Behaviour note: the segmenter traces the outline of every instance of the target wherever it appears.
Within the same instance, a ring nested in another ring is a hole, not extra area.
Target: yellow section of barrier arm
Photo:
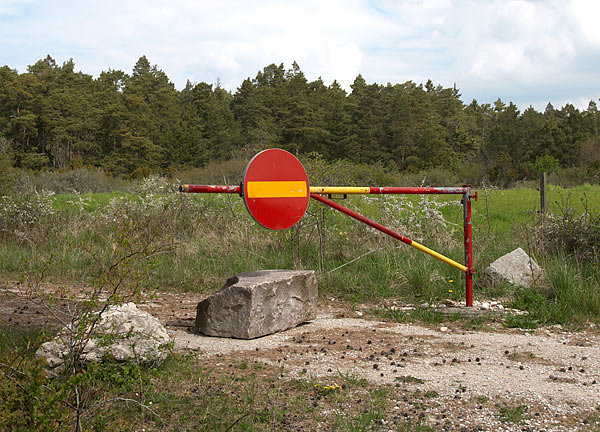
[[[446,263],[464,272],[467,272],[467,267],[451,259],[432,250],[422,245],[415,241],[412,241],[411,246],[433,257],[437,258],[437,259]]]
[[[310,193],[325,194],[370,194],[370,187],[336,187],[310,186]]]

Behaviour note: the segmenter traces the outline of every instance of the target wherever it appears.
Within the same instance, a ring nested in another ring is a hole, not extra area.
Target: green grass
[[[357,302],[376,302],[386,298],[400,298],[410,303],[434,303],[446,298],[458,301],[464,300],[464,276],[460,271],[372,230],[340,213],[312,201],[299,227],[284,231],[271,231],[258,226],[247,213],[241,199],[237,196],[166,194],[151,196],[115,193],[81,195],[63,194],[52,196],[54,213],[43,216],[39,224],[20,227],[4,235],[0,243],[0,275],[6,279],[19,279],[51,258],[46,275],[50,279],[85,283],[94,273],[92,254],[101,255],[112,247],[114,238],[126,222],[135,224],[150,241],[174,245],[173,251],[157,256],[152,266],[141,264],[140,269],[147,289],[201,292],[211,292],[219,288],[225,279],[235,273],[265,268],[316,269],[321,293]],[[539,194],[533,189],[492,190],[479,190],[479,201],[473,203],[474,257],[476,276],[482,273],[490,262],[519,246],[531,253],[548,271],[549,287],[537,287],[529,292],[501,285],[484,292],[476,291],[475,298],[514,297],[516,306],[531,311],[531,321],[541,324],[556,322],[598,320],[598,265],[570,261],[569,256],[547,255],[538,249],[531,226],[538,220]],[[459,203],[460,196],[352,196],[340,203],[460,262],[463,260],[462,208]],[[568,206],[578,213],[588,208],[597,213],[600,208],[600,186],[584,185],[570,190],[552,186],[549,190],[550,210],[558,214]],[[407,314],[410,320],[438,320],[431,312],[419,310]]]
[[[535,328],[537,324],[545,325],[552,324],[564,324],[575,326],[583,324],[589,320],[597,320],[600,315],[600,276],[597,265],[592,263],[578,263],[573,259],[559,255],[552,257],[544,263],[547,274],[548,281],[546,285],[530,288],[519,288],[515,290],[515,296],[512,306],[518,309],[530,311],[528,316],[516,316],[510,320],[510,327]]]
[[[503,404],[499,409],[498,416],[502,422],[519,423],[524,419],[524,415],[527,411],[527,407],[524,405],[513,405]]]
[[[29,347],[35,347],[40,340],[46,336],[43,331],[38,328],[15,328],[3,322],[0,322],[0,356],[9,356],[21,352],[27,357],[32,358],[32,354],[33,350]]]
[[[424,383],[424,380],[411,376],[400,376],[395,378],[396,381],[404,383],[413,383],[420,384]]]

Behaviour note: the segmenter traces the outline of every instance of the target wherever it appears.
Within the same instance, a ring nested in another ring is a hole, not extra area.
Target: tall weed
[[[600,318],[600,277],[597,268],[594,264],[578,261],[572,257],[560,253],[551,256],[543,263],[547,276],[547,281],[531,288],[520,288],[516,290],[513,306],[529,312],[530,318],[541,324],[555,324],[555,323],[576,325],[592,321],[597,322]]]

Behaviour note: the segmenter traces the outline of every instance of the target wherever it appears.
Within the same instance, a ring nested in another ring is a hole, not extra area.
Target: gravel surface
[[[329,384],[339,381],[364,379],[373,385],[392,389],[390,394],[391,418],[422,419],[435,430],[545,431],[600,430],[600,333],[595,329],[569,333],[558,326],[531,331],[508,329],[498,326],[484,330],[465,330],[460,321],[431,326],[387,322],[369,318],[368,307],[352,307],[328,300],[322,302],[317,320],[286,331],[252,340],[242,340],[208,337],[191,333],[197,304],[203,297],[198,294],[160,293],[138,305],[166,325],[177,351],[193,353],[216,370],[222,365],[243,361],[260,362],[277,373],[280,380],[309,379]],[[0,289],[0,318],[8,325],[36,326],[49,324],[47,310],[23,296],[20,287],[14,285]],[[517,421],[507,421],[498,414],[523,409]],[[59,302],[59,306],[68,308],[68,303]]]
[[[444,430],[451,430],[459,424],[474,430],[589,430],[585,419],[596,415],[600,409],[600,334],[593,332],[568,333],[556,328],[532,331],[506,330],[498,332],[470,331],[445,325],[435,328],[409,324],[397,324],[358,318],[337,318],[323,312],[315,321],[284,332],[252,340],[239,340],[196,335],[181,329],[170,329],[177,350],[192,350],[202,357],[219,359],[224,356],[256,361],[278,366],[284,371],[281,378],[293,379],[307,376],[331,383],[341,376],[363,378],[374,384],[395,386],[417,392],[439,395],[440,408],[428,411],[429,418],[451,422]],[[499,406],[517,407],[527,405],[527,418],[515,425],[502,422],[497,415]],[[483,406],[476,401],[495,401],[495,407]],[[442,421],[432,426],[444,426]]]
[[[425,381],[423,388],[431,388],[441,393],[454,393],[454,388],[459,384],[480,395],[530,399],[544,404],[570,406],[574,404],[588,408],[595,408],[600,402],[600,339],[598,335],[541,332],[497,333],[457,330],[442,327],[442,331],[416,325],[396,324],[352,318],[331,318],[321,315],[317,320],[294,329],[257,339],[247,340],[207,337],[180,330],[171,330],[176,349],[192,349],[205,356],[235,352],[244,352],[255,359],[272,360],[274,351],[286,356],[285,364],[294,372],[305,369],[318,376],[327,374],[328,369],[333,368],[343,373],[353,373],[379,384],[395,383],[400,375],[414,377]]]

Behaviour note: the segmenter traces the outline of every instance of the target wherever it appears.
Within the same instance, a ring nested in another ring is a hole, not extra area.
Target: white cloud
[[[360,68],[364,57],[363,53],[355,42],[351,42],[341,46],[330,46],[328,50],[325,61],[321,63],[320,74],[326,83],[330,83],[336,80],[346,91],[351,92],[350,86],[354,81],[356,77],[360,72]]]
[[[454,0],[310,0],[306,1],[232,0],[217,2],[143,0],[90,2],[0,0],[0,65],[6,64],[23,72],[28,65],[50,53],[59,62],[73,58],[78,68],[95,75],[109,68],[130,71],[140,55],[145,55],[156,64],[181,88],[187,80],[214,83],[219,79],[226,88],[234,91],[246,77],[252,77],[266,65],[284,63],[287,68],[296,60],[310,81],[321,76],[328,85],[335,79],[347,89],[359,72],[370,82],[378,83],[432,80],[445,86],[458,85],[468,103],[473,96],[481,102],[490,102],[499,97],[524,106],[544,98],[555,101],[594,99],[599,97],[596,77],[600,64],[600,3],[596,0]],[[579,85],[572,85],[575,76]]]
[[[572,9],[574,14],[580,25],[583,32],[589,41],[595,44],[600,44],[600,28],[599,24],[600,16],[600,3],[596,0],[572,0]]]
[[[540,2],[511,1],[487,4],[488,11],[481,11],[480,16],[487,16],[489,21],[480,24],[476,29],[476,34],[468,33],[469,39],[461,38],[468,48],[468,56],[462,57],[468,66],[468,73],[483,80],[495,80],[511,77],[515,79],[526,79],[548,74],[549,70],[554,71],[571,61],[574,55],[572,40],[572,30],[561,21],[560,10],[555,10],[547,4]]]

